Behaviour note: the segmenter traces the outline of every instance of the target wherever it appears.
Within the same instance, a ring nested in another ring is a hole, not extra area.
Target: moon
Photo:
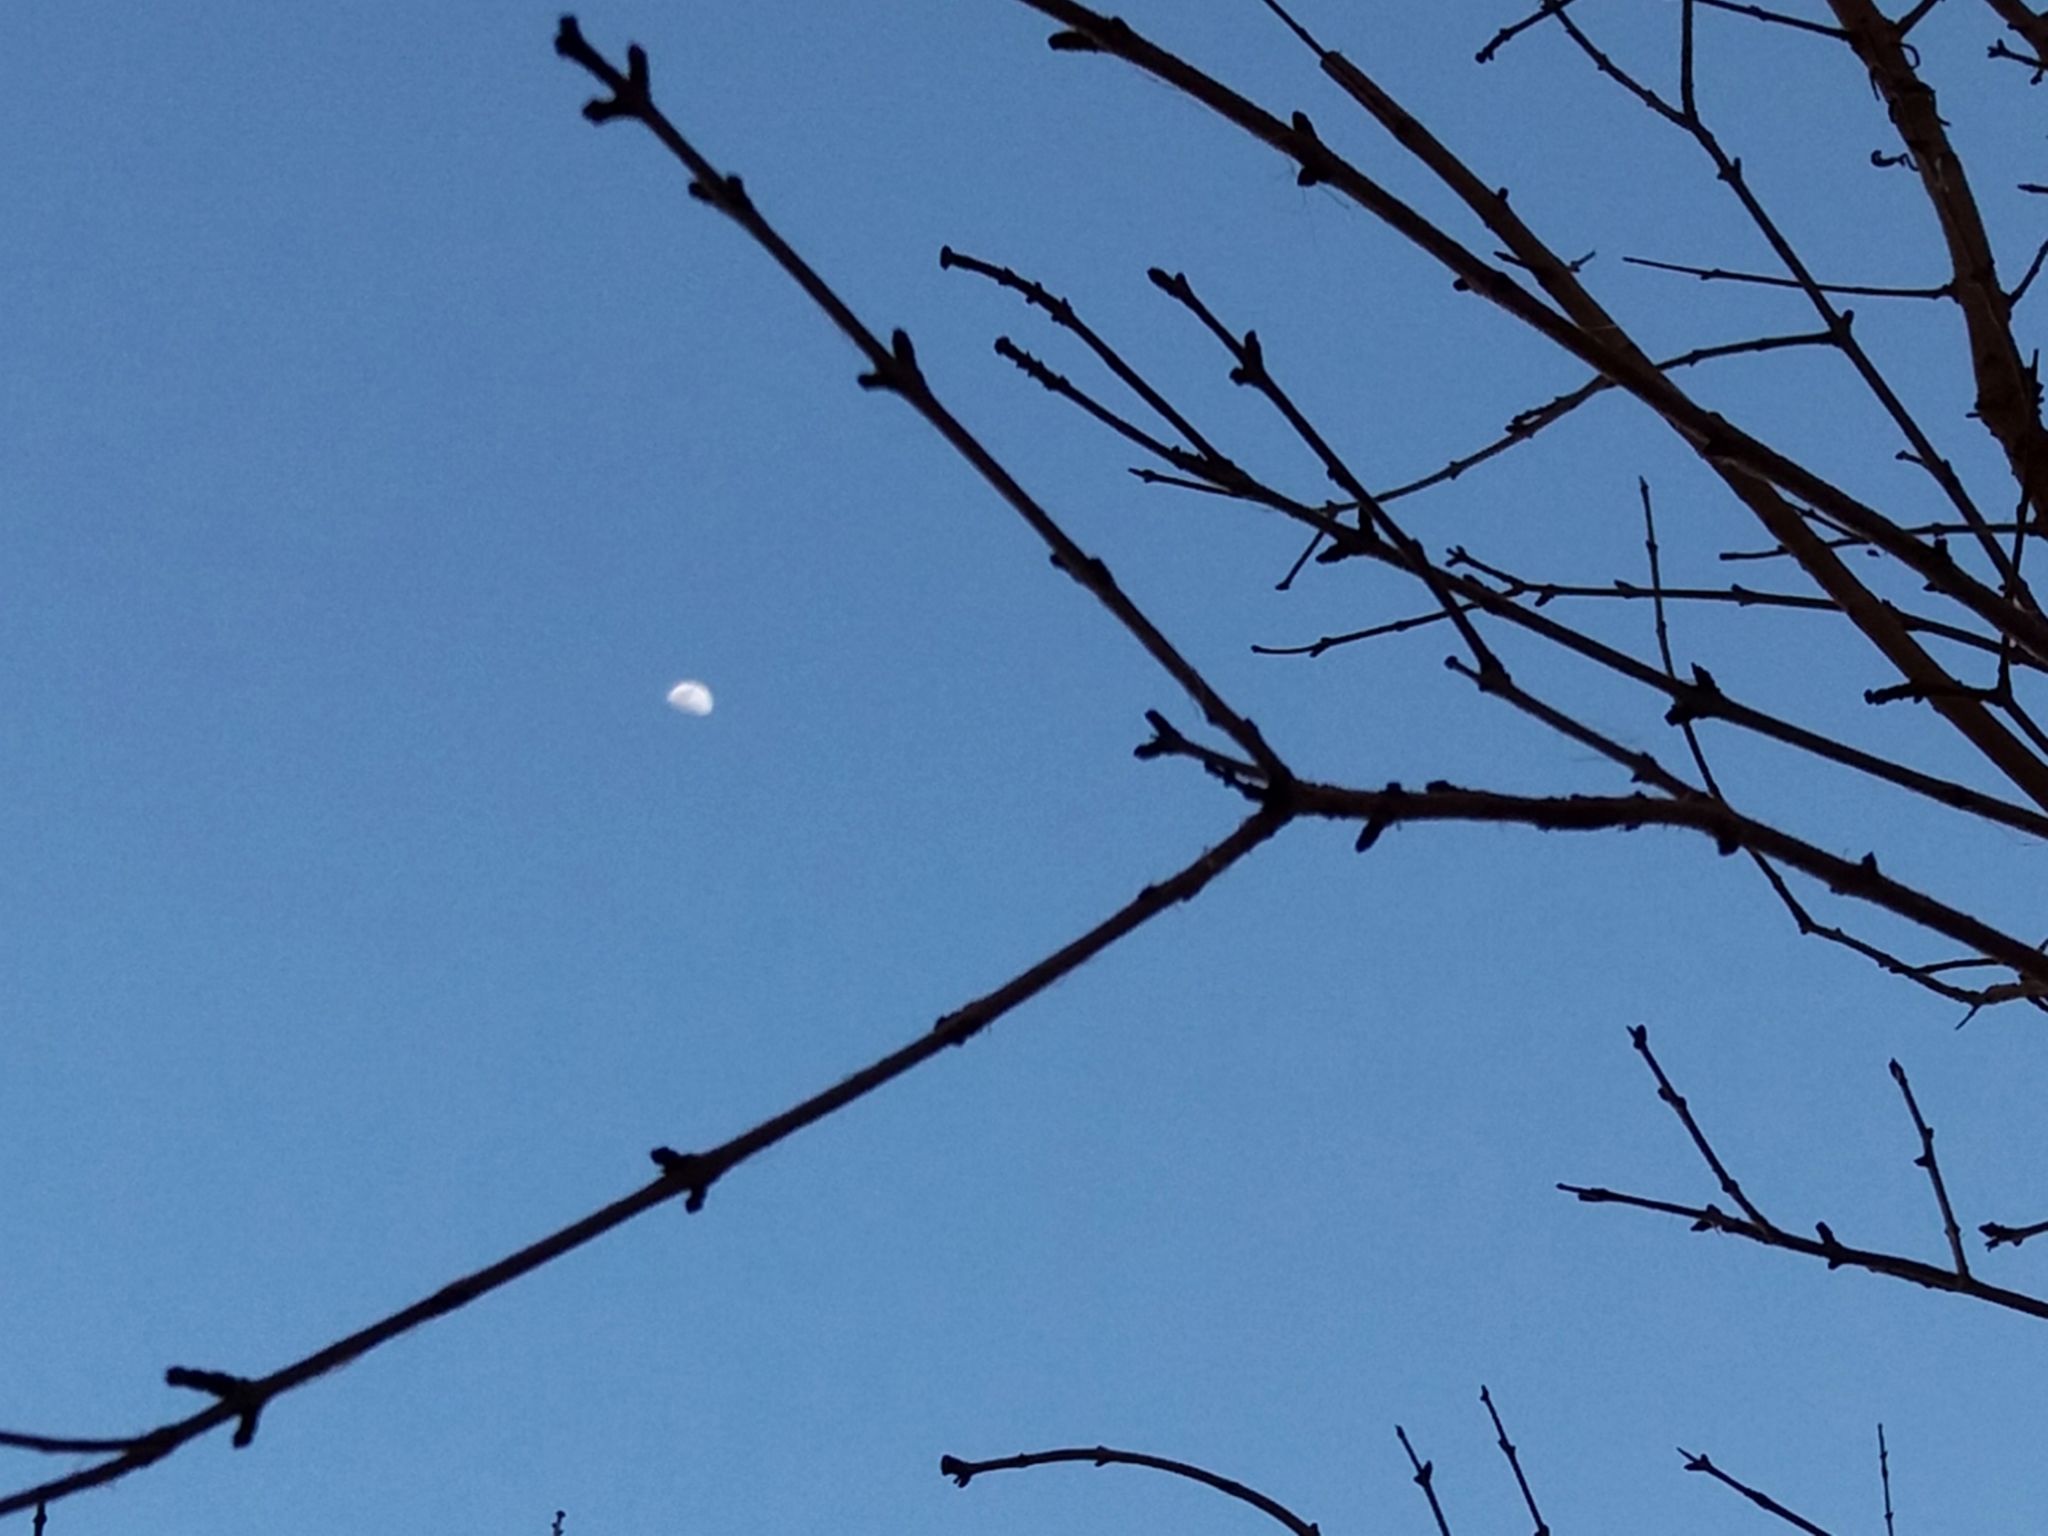
[[[708,716],[713,710],[714,702],[711,690],[702,682],[690,679],[676,682],[666,695],[668,705],[680,713],[697,717]]]

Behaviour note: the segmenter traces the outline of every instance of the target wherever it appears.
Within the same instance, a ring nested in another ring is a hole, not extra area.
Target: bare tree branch
[[[1045,1450],[980,1461],[970,1461],[949,1454],[941,1457],[940,1472],[964,1489],[973,1478],[990,1472],[1025,1469],[1052,1464],[1081,1462],[1095,1466],[1128,1465],[1155,1470],[1199,1483],[1259,1510],[1297,1536],[1319,1536],[1319,1528],[1269,1496],[1241,1482],[1195,1464],[1133,1451],[1120,1450],[1100,1445]]]
[[[2033,10],[2022,0],[1986,0],[1987,4],[2012,31],[2019,35],[2032,51],[2032,59],[2008,52],[2001,53],[2000,46],[1993,46],[1990,56],[2020,58],[2038,69],[2046,67],[2042,61],[2048,60],[2048,16]]]
[[[1894,1519],[1889,1472],[1888,1452],[1883,1425],[1880,1421],[1877,1428],[1879,1471],[1882,1491],[1886,1536],[1895,1536]]]
[[[1434,1486],[1434,1462],[1420,1460],[1402,1426],[1396,1425],[1396,1434],[1411,1463],[1414,1481],[1424,1494],[1439,1536],[1452,1536],[1452,1532]]]
[[[1887,104],[1894,125],[1919,177],[1951,255],[1953,291],[1964,315],[1977,391],[1975,413],[2005,453],[2014,481],[2038,512],[2048,511],[2048,431],[2042,426],[2040,381],[2022,355],[2010,327],[2010,300],[1998,282],[1995,257],[1964,166],[1953,150],[1932,91],[1920,77],[1902,35],[1907,23],[1891,23],[1872,0],[1829,0],[1837,19]]]
[[[858,380],[864,388],[895,394],[913,408],[1014,509],[1050,549],[1055,565],[1092,594],[1194,701],[1206,719],[1256,759],[1279,787],[1288,772],[1251,721],[1230,706],[1122,590],[1104,563],[1088,555],[935,396],[918,365],[908,333],[898,328],[887,347],[761,215],[739,177],[721,174],[652,103],[647,56],[636,46],[629,49],[629,69],[622,73],[588,45],[572,17],[564,17],[557,39],[557,52],[587,70],[611,95],[588,103],[583,114],[594,123],[637,119],[691,173],[690,193],[736,223],[782,268],[869,361],[870,370]]]
[[[1699,5],[1739,15],[1763,22],[1840,40],[1843,36],[1840,29],[1793,15],[1737,0],[1696,0]]]
[[[1744,1214],[1732,1214],[1715,1204],[1693,1205],[1634,1195],[1603,1187],[1560,1183],[1557,1188],[1588,1204],[1613,1204],[1680,1217],[1690,1222],[1693,1231],[1727,1233],[1759,1244],[1823,1260],[1829,1269],[1852,1268],[1964,1297],[2025,1316],[2048,1321],[2048,1299],[1989,1283],[1967,1269],[1938,1265],[1900,1255],[1854,1247],[1839,1240],[1827,1222],[1817,1222],[1813,1238]],[[1697,1149],[1702,1149],[1712,1171],[1723,1167],[1693,1123],[1687,1123]],[[1665,1078],[1644,1040],[1636,1045],[1659,1079],[1662,1098]],[[1997,1236],[1986,1226],[1992,1247],[2015,1238]]]
[[[1955,1217],[1935,1153],[1933,1130],[1920,1111],[1905,1070],[1895,1058],[1888,1063],[1891,1074],[1899,1087],[1921,1143],[1921,1154],[1913,1161],[1927,1172],[1936,1201],[1957,1273],[1967,1279],[1969,1268],[1959,1226]]]
[[[711,1186],[740,1164],[865,1097],[951,1047],[959,1046],[1172,905],[1190,900],[1217,877],[1276,833],[1286,818],[1262,807],[1226,838],[1166,879],[1147,887],[1105,920],[994,990],[946,1015],[917,1038],[819,1093],[702,1152],[682,1154],[665,1147],[652,1151],[660,1173],[651,1183],[335,1342],[260,1377],[241,1378],[208,1409],[127,1438],[91,1443],[9,1433],[4,1443],[40,1450],[117,1450],[106,1461],[0,1497],[0,1517],[101,1485],[152,1464],[226,1422],[246,1423],[275,1400],[430,1322],[454,1312],[660,1206],[680,1198],[691,1212],[701,1208]],[[175,1376],[223,1375],[172,1368]]]
[[[1810,1536],[1831,1536],[1825,1529],[1797,1514],[1769,1495],[1736,1479],[1715,1465],[1707,1455],[1688,1452],[1681,1447],[1678,1453],[1685,1458],[1685,1470],[1705,1474],[1734,1490],[1761,1509]]]
[[[1508,1462],[1528,1512],[1534,1524],[1534,1536],[1550,1536],[1550,1528],[1540,1512],[1519,1459],[1517,1448],[1509,1439],[1503,1423],[1487,1388],[1482,1385],[1480,1395],[1482,1403],[1486,1408],[1496,1433],[1498,1447]]]
[[[1726,482],[1908,680],[1929,688],[1934,707],[2036,804],[2048,806],[2048,767],[1976,701],[1943,693],[1954,683],[1810,529],[1779,492],[1789,491],[1851,532],[1868,535],[1909,569],[2036,654],[2048,660],[2048,621],[1975,581],[1946,553],[1905,537],[1890,520],[1691,401],[1635,347],[1587,294],[1566,264],[1531,234],[1496,190],[1486,187],[1361,71],[1333,51],[1322,55],[1322,67],[1479,214],[1570,314],[1543,304],[1330,149],[1301,113],[1287,124],[1195,67],[1139,35],[1129,24],[1068,0],[1022,0],[1067,27],[1068,48],[1115,54],[1183,92],[1296,162],[1305,181],[1326,183],[1435,258],[1476,292],[1617,382],[1657,411]],[[1569,29],[1570,16],[1553,11]]]
[[[1702,281],[1723,281],[1804,291],[1809,287],[1826,294],[1912,299],[1944,299],[1953,297],[1952,285],[1925,287],[1847,284],[1818,282],[1804,283],[1797,278],[1672,262],[1636,256],[1623,256],[1626,264],[1698,278]]]

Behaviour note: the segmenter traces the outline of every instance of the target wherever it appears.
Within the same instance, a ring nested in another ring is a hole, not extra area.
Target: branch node
[[[237,1425],[231,1443],[236,1448],[245,1448],[253,1442],[261,1410],[268,1397],[252,1379],[225,1372],[179,1366],[172,1366],[165,1371],[165,1383],[170,1386],[209,1393],[231,1408],[238,1410]]]
[[[720,1173],[704,1155],[694,1153],[684,1154],[666,1146],[658,1146],[650,1150],[649,1157],[660,1170],[664,1181],[687,1191],[684,1207],[686,1212],[693,1213],[702,1210],[709,1189]]]
[[[858,376],[857,382],[861,388],[869,390],[885,390],[902,396],[923,390],[923,380],[910,337],[901,327],[892,332],[890,354],[886,360],[878,363],[875,368]]]

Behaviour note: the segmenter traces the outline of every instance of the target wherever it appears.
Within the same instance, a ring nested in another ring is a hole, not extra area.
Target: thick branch
[[[1414,791],[1395,784],[1376,791],[1305,782],[1298,786],[1295,803],[1300,814],[1361,823],[1370,838],[1403,823],[1441,821],[1523,825],[1543,830],[1632,830],[1647,826],[1681,827],[1711,837],[1722,852],[1750,849],[1819,880],[1839,894],[1868,903],[1949,938],[2035,982],[2048,982],[2048,956],[2018,939],[1880,872],[1873,856],[1852,862],[1702,796],[1679,800],[1641,794],[1534,796],[1467,788],[1439,781]]]
[[[2021,353],[2010,327],[2010,301],[1998,281],[1994,254],[1962,161],[1953,151],[1932,90],[1920,77],[1898,27],[1870,0],[1830,0],[1831,8],[1884,100],[1912,164],[1916,167],[1950,254],[1953,293],[1963,312],[1977,390],[1976,413],[2003,450],[2015,481],[2038,512],[2048,509],[2048,433],[2043,430],[2039,381]]]

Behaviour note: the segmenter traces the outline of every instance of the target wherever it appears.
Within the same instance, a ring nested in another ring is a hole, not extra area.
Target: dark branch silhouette
[[[1202,1484],[1260,1511],[1298,1536],[1320,1536],[1318,1527],[1269,1496],[1241,1482],[1195,1464],[1134,1451],[1119,1450],[1099,1445],[1053,1449],[973,1462],[949,1454],[941,1457],[940,1472],[963,1489],[977,1476],[999,1471],[1018,1470],[1064,1463],[1083,1463],[1094,1466],[1127,1465],[1158,1471]]]
[[[1829,23],[1738,0],[1678,0],[1675,97],[1602,45],[1598,8],[1545,0],[1496,29],[1475,54],[1485,64],[1541,28],[1565,56],[1685,139],[1775,271],[1629,256],[1629,266],[1799,295],[1818,327],[1652,354],[1592,288],[1607,272],[1537,232],[1502,188],[1405,108],[1378,77],[1317,37],[1281,0],[1261,0],[1330,85],[1478,226],[1463,239],[1339,151],[1303,110],[1273,111],[1119,19],[1070,0],[1019,0],[1052,22],[1055,52],[1121,61],[1278,154],[1302,187],[1319,186],[1430,258],[1451,287],[1569,359],[1573,388],[1508,416],[1500,436],[1455,455],[1428,444],[1397,480],[1382,461],[1411,447],[1319,421],[1288,384],[1294,359],[1206,299],[1199,277],[1162,263],[1146,274],[1176,324],[1195,326],[1221,349],[1214,369],[1287,427],[1288,468],[1269,477],[1045,283],[985,257],[943,246],[938,263],[1014,294],[1098,375],[1084,383],[1010,335],[995,338],[997,356],[1119,440],[1144,483],[1201,493],[1232,512],[1281,522],[1296,557],[1280,588],[1370,573],[1406,595],[1306,644],[1252,647],[1261,654],[1315,657],[1400,634],[1443,636],[1450,686],[1591,756],[1593,777],[1529,794],[1435,778],[1420,786],[1328,782],[1289,760],[937,394],[905,329],[874,329],[654,101],[648,54],[630,45],[621,69],[563,17],[555,50],[597,81],[589,121],[638,123],[685,171],[679,187],[739,228],[860,353],[859,388],[906,404],[1038,538],[1054,567],[1085,591],[1188,701],[1198,726],[1152,711],[1137,756],[1189,761],[1244,804],[1230,834],[1069,942],[852,1075],[700,1151],[655,1147],[651,1181],[362,1328],[262,1375],[176,1364],[163,1380],[206,1399],[198,1410],[126,1437],[0,1431],[0,1448],[90,1462],[0,1498],[0,1514],[33,1510],[39,1536],[48,1503],[156,1463],[219,1427],[245,1447],[276,1400],[672,1201],[696,1212],[719,1181],[744,1163],[967,1040],[1215,879],[1296,821],[1338,823],[1362,853],[1396,829],[1446,821],[1589,833],[1665,828],[1749,861],[1798,929],[1968,1011],[2019,1001],[2048,1012],[2048,953],[1968,893],[1938,893],[1892,867],[1889,847],[1843,849],[1746,809],[1739,778],[1722,783],[1714,725],[1740,732],[1833,792],[1882,785],[1942,824],[2048,841],[2048,732],[2036,717],[2048,621],[2025,576],[2027,545],[2048,531],[2048,443],[2036,357],[2014,331],[2014,311],[2048,262],[2045,241],[2007,287],[1974,184],[1909,38],[1937,0],[1917,0],[1893,18],[1871,0],[1828,0]],[[1781,591],[1671,578],[1649,482],[1638,477],[1645,574],[1602,581],[1526,573],[1532,558],[1422,534],[1417,508],[1453,500],[1449,486],[1610,394],[1667,434],[1759,530],[1760,546],[1721,550],[1721,560],[1779,560]],[[1882,103],[1897,144],[1872,159],[1918,180],[1922,213],[1947,258],[1939,283],[1822,282],[1701,107],[1700,52],[1720,34],[1699,13],[1730,17],[1726,30],[1852,57]],[[1565,1183],[1579,1201],[1657,1212],[1721,1234],[2047,1320],[2048,1301],[1973,1271],[1930,1124],[1900,1063],[1891,1062],[1941,1227],[1946,1263],[1864,1248],[1772,1218],[1720,1153],[1636,1026],[1630,1040],[1716,1189],[1703,1205]],[[1940,505],[1895,516],[1891,490],[1856,492],[1696,399],[1697,365],[1819,348],[1842,362],[1841,378],[1888,422],[1887,473]],[[1768,683],[1726,689],[1698,658],[1681,663],[1671,616],[1735,610],[1830,626],[1857,640],[1868,667],[1839,697],[1910,718],[1913,744],[1769,701]],[[1991,487],[1973,487],[1861,338],[1843,297],[1921,300],[1954,307],[1974,426],[1995,455]],[[940,1464],[952,1480],[1068,1462],[1142,1467],[1208,1485],[1306,1536],[1318,1528],[1260,1491],[1196,1464],[1096,1445]],[[2018,45],[1995,41],[1989,55],[2048,76],[2048,19],[2018,0],[1985,0]],[[1811,1536],[1822,1528],[1699,1454],[1680,1452],[1696,1471]],[[1537,1536],[1550,1534],[1502,1416],[1484,1386],[1479,1396]],[[1852,930],[1837,910],[1880,917],[1942,947],[1933,961]],[[1395,1428],[1440,1536],[1452,1532],[1429,1461]],[[1620,725],[1575,680],[1590,669],[1640,711]],[[1977,1226],[1991,1251],[2048,1233],[2046,1222]],[[1888,1449],[1878,1428],[1887,1536],[1892,1526]]]
[[[1858,1269],[1975,1300],[2033,1318],[2048,1320],[2048,1299],[1987,1282],[1970,1270],[1961,1255],[1959,1235],[1932,1157],[1932,1131],[1927,1130],[1900,1071],[1893,1066],[1922,1139],[1922,1155],[1913,1161],[1927,1170],[1937,1192],[1953,1263],[1946,1266],[1841,1242],[1827,1221],[1816,1221],[1812,1238],[1767,1219],[1747,1197],[1730,1192],[1734,1182],[1682,1099],[1676,1094],[1647,1043],[1647,1031],[1638,1025],[1630,1030],[1632,1042],[1659,1083],[1659,1094],[1678,1114],[1702,1158],[1737,1204],[1739,1215],[1714,1204],[1692,1205],[1630,1194],[1599,1186],[1560,1184],[1558,1188],[1589,1204],[1614,1204],[1688,1219],[1693,1231],[1726,1233],[1762,1245],[1820,1259],[1831,1269]],[[1984,1229],[1993,1248],[2002,1240],[1988,1226]]]

